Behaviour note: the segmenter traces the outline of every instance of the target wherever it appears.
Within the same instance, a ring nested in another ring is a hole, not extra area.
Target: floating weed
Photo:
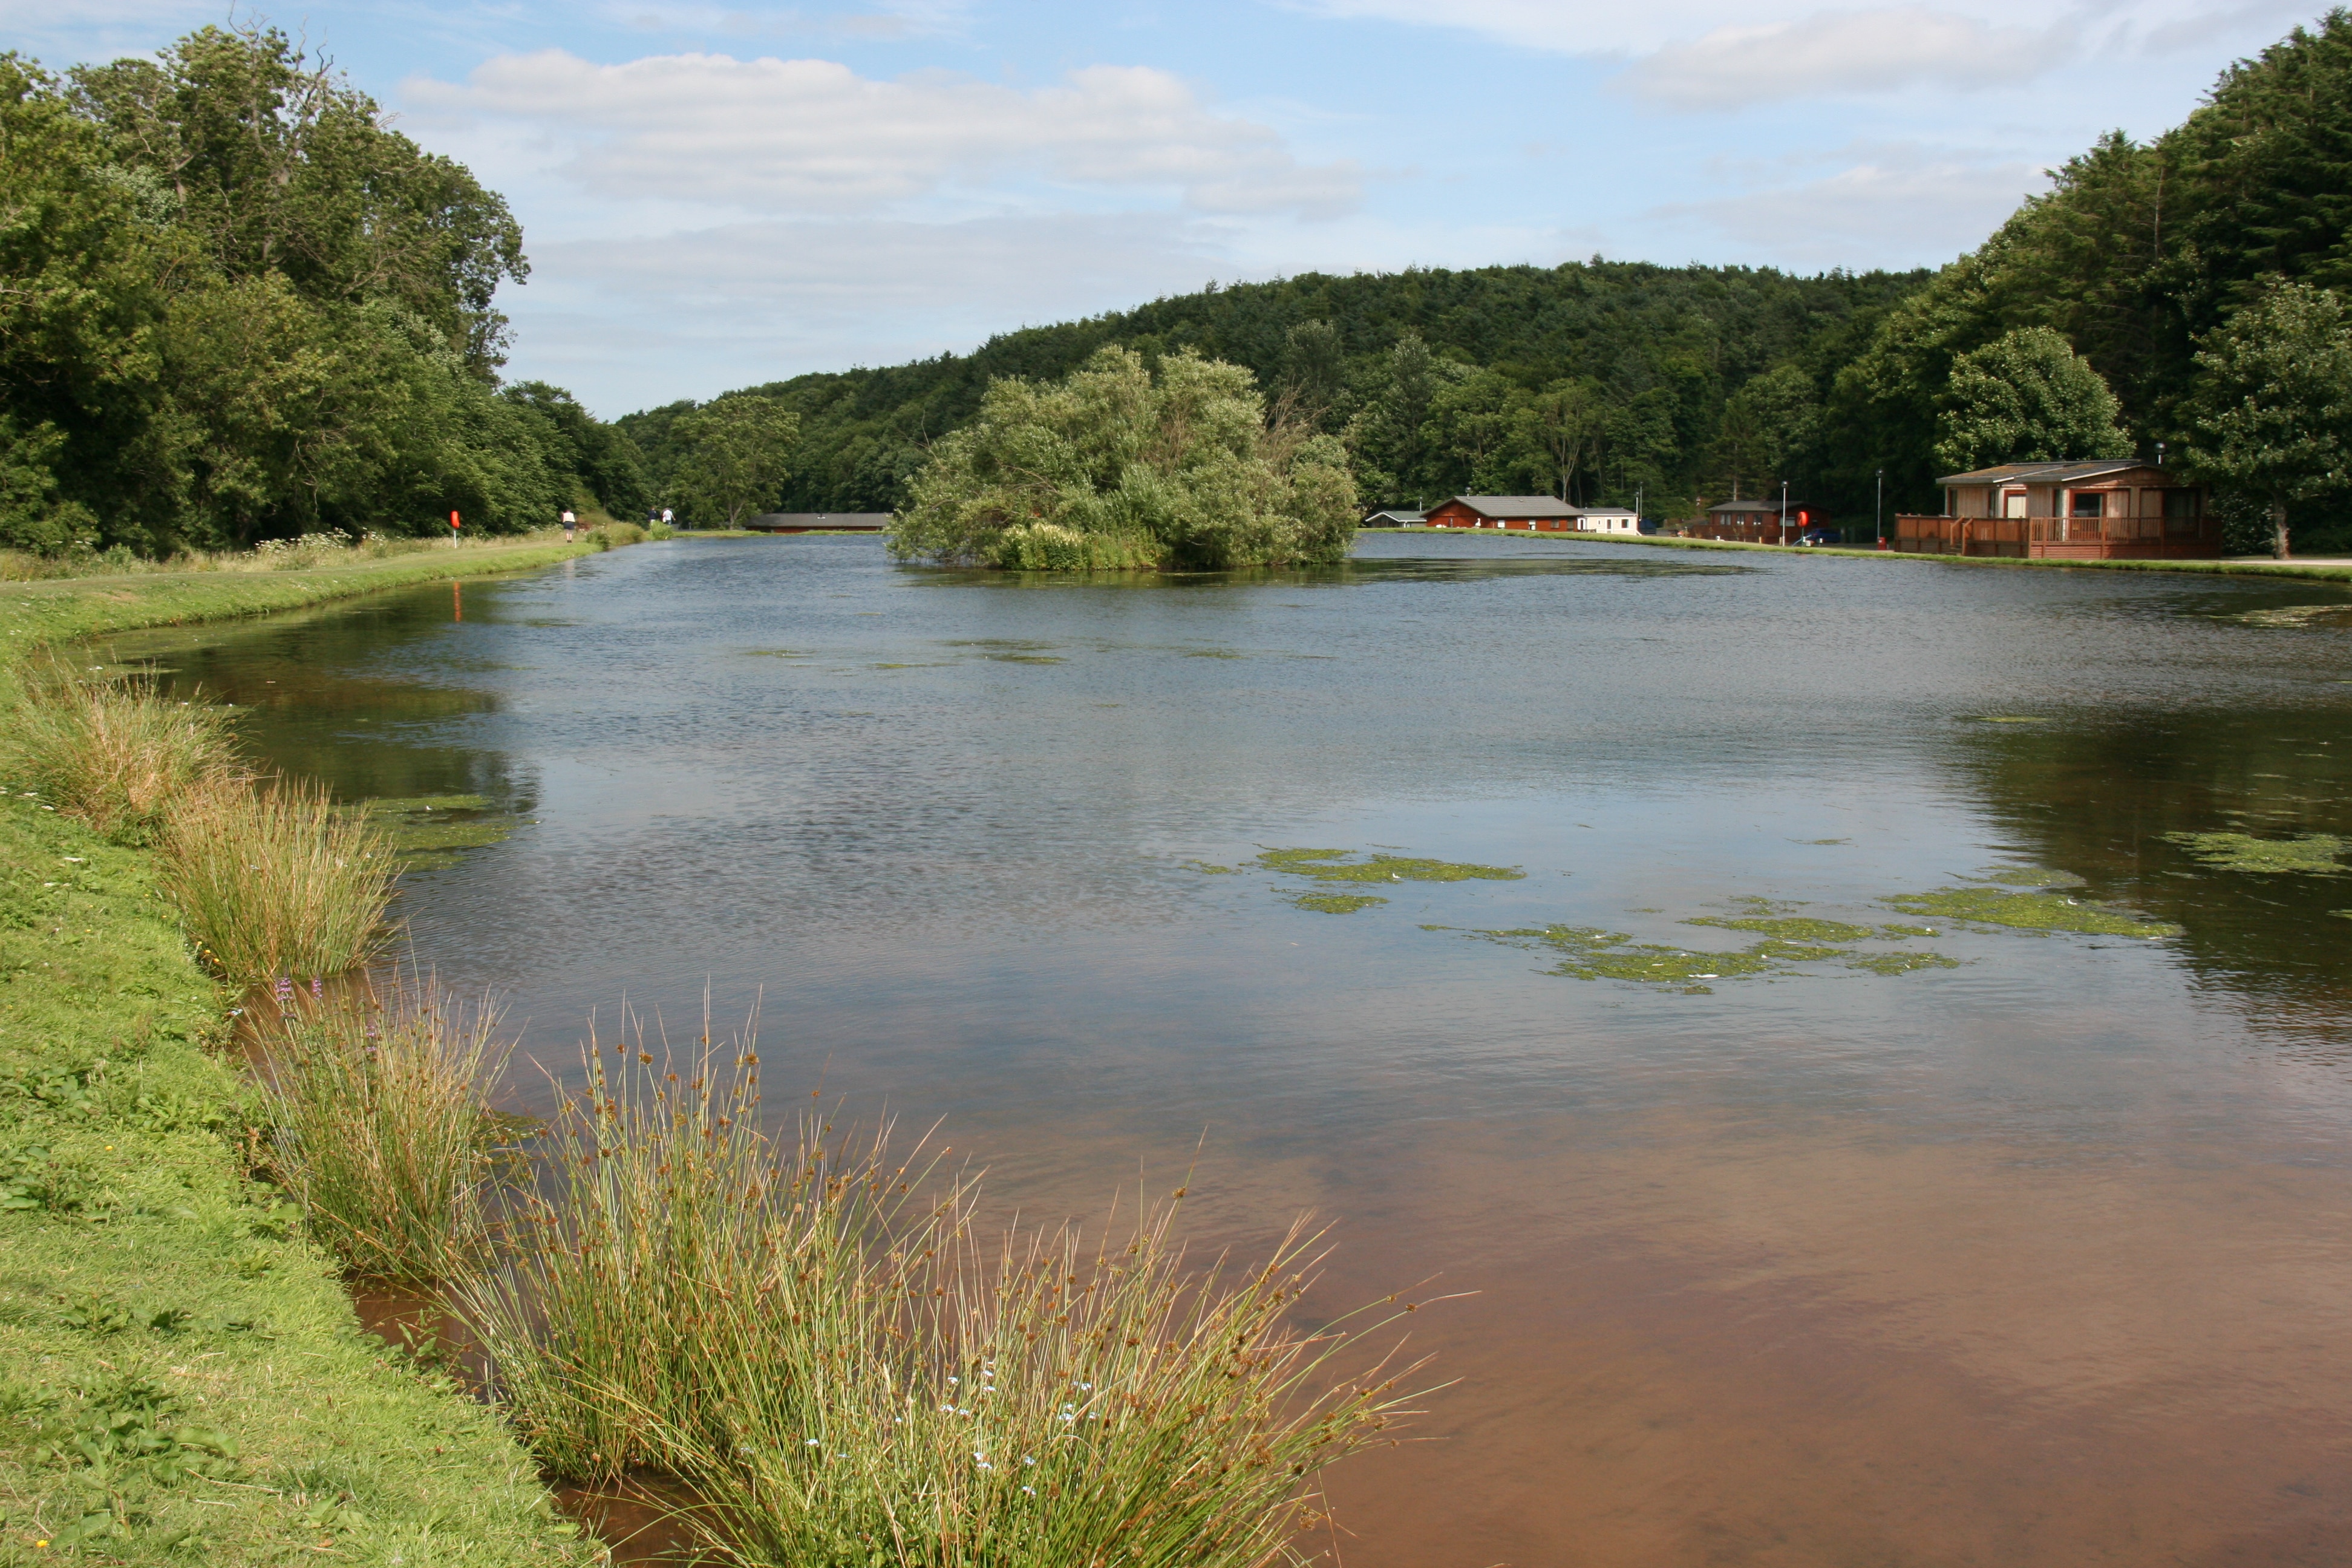
[[[2295,873],[2329,876],[2344,874],[2347,868],[2336,861],[2352,845],[2352,839],[2320,834],[2307,834],[2286,839],[2265,839],[2240,833],[2167,833],[2166,841],[2183,846],[2203,865],[2220,869],[2265,874]]]
[[[2153,939],[2179,934],[2183,928],[2168,922],[2151,921],[2103,906],[2044,892],[2010,892],[2000,888],[1978,887],[1943,889],[1927,893],[1889,896],[1883,902],[1905,912],[2022,930],[2126,936]]]
[[[1244,659],[1246,656],[1238,652],[1223,649],[1199,649],[1186,651],[1183,657],[1191,658],[1234,660]]]
[[[1868,927],[1838,921],[1807,918],[1723,917],[1709,916],[1688,919],[1680,923],[1759,933],[1789,942],[1848,942],[1871,939],[1874,933]]]
[[[1898,975],[1924,969],[1958,967],[1958,961],[1938,952],[1916,950],[1907,950],[1889,952],[1849,954],[1847,966],[1883,975]]]
[[[1748,949],[1750,953],[1764,959],[1792,963],[1813,963],[1848,955],[1846,949],[1769,938]]]
[[[808,651],[786,648],[757,648],[743,650],[746,656],[781,658],[785,659],[805,659],[816,657]]]
[[[1017,653],[987,653],[981,656],[992,661],[1031,665],[1054,665],[1066,662],[1061,657],[1050,655]]]
[[[1202,874],[1218,875],[1234,874],[1240,868],[1194,859],[1191,859],[1182,863],[1188,868]]]
[[[1548,948],[1564,956],[1550,973],[1585,980],[1622,980],[1678,986],[1687,994],[1710,994],[1712,989],[1697,982],[1792,973],[1797,966],[1844,960],[1848,965],[1890,975],[1924,968],[1956,966],[1956,962],[1934,953],[1858,954],[1848,949],[1773,934],[1739,952],[1700,952],[1652,943],[1633,944],[1626,934],[1600,929],[1554,925],[1546,927],[1469,931],[1465,934],[1531,950]],[[1744,921],[1712,920],[1689,922],[1761,931],[1790,925],[1802,932],[1828,926],[1862,941],[1874,934],[1867,928],[1826,921],[1759,920]],[[1426,925],[1425,930],[1451,929]]]
[[[1295,907],[1307,910],[1332,914],[1346,914],[1364,908],[1386,904],[1389,900],[1380,896],[1308,892],[1290,900]]]
[[[1937,934],[1934,928],[1897,923],[1882,925],[1878,928],[1881,935],[1886,940],[1902,941],[1914,937],[1932,937]]]
[[[474,794],[436,796],[370,800],[358,806],[339,808],[339,816],[364,815],[365,820],[386,833],[397,868],[403,870],[433,869],[455,863],[465,851],[502,842],[520,823],[515,813],[493,808],[488,799]]]
[[[2024,715],[1963,715],[1963,721],[1990,723],[2023,724],[2048,722],[2049,719],[2044,716]]]
[[[2352,615],[2352,607],[2339,603],[2273,607],[2246,611],[2223,618],[2250,626],[2278,628],[2296,628],[2338,622]]]
[[[1286,848],[1266,850],[1258,857],[1258,864],[1283,874],[1304,877],[1325,882],[1375,883],[1396,881],[1453,882],[1473,879],[1505,880],[1524,879],[1526,873],[1520,869],[1379,854],[1360,861],[1343,861],[1355,851],[1342,849]]]
[[[2073,873],[2051,868],[2032,866],[1995,868],[1982,873],[1984,880],[2009,886],[2048,889],[2083,886],[2085,879]]]

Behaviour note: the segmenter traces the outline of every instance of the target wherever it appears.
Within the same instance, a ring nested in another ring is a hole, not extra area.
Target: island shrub
[[[478,1255],[485,1238],[483,1200],[490,1180],[496,1127],[484,1098],[503,1070],[513,1047],[499,1035],[499,1010],[488,997],[475,1002],[448,994],[432,976],[394,976],[382,996],[362,991],[315,1004],[299,993],[268,1036],[256,1165],[303,1209],[312,1234],[357,1275],[419,1282],[447,1277]]]
[[[1248,369],[1184,353],[1169,355],[1152,372],[1136,352],[1106,346],[1064,380],[1050,384],[1007,377],[992,383],[972,424],[936,443],[890,528],[889,545],[898,556],[1020,570],[1218,569],[1337,562],[1346,557],[1358,518],[1356,490],[1341,443],[1281,409],[1271,418]]]

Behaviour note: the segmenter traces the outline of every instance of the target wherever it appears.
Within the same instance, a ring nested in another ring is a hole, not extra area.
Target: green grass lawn
[[[404,1358],[362,1331],[336,1268],[271,1190],[247,1179],[238,1152],[243,1070],[226,1048],[232,998],[201,972],[152,882],[148,854],[116,847],[0,779],[0,1563],[257,1564],[320,1560],[388,1565],[586,1563],[599,1553],[553,1511],[532,1464],[497,1417],[444,1376]],[[283,608],[427,580],[541,565],[582,550],[533,545],[405,556],[321,572],[100,578],[0,586],[7,662],[53,639]]]

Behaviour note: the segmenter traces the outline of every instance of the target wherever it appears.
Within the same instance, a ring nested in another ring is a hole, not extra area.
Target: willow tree
[[[1203,569],[1333,562],[1345,558],[1355,534],[1358,499],[1341,443],[1294,419],[1270,420],[1249,370],[1186,353],[1165,358],[1154,375],[1138,353],[1113,346],[1101,349],[1068,377],[1051,384],[1008,377],[992,383],[972,424],[936,443],[889,531],[889,546],[898,556],[1025,570]]]

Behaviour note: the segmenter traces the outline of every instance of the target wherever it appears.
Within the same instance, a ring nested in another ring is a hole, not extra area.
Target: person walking
[[[565,534],[567,543],[575,542],[576,518],[572,510],[567,508],[561,512],[561,523]]]

